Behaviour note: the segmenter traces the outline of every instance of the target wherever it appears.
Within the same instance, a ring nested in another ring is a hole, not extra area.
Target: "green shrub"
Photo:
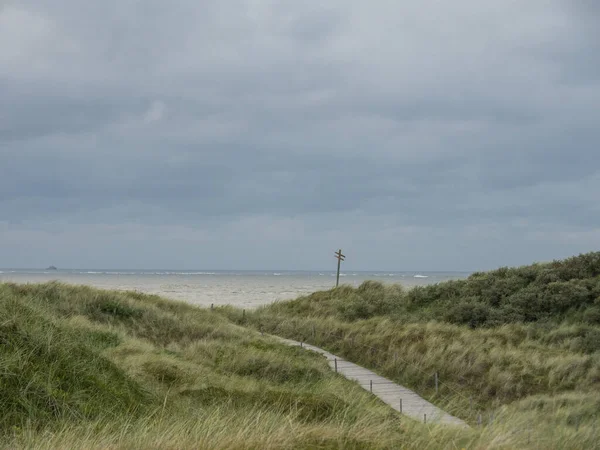
[[[594,306],[585,310],[584,315],[583,313],[583,318],[586,323],[594,325],[600,325],[600,306]]]
[[[366,320],[380,316],[393,317],[404,321],[427,320],[443,320],[459,324],[468,324],[473,327],[489,327],[518,322],[551,322],[558,323],[564,320],[585,320],[589,323],[597,323],[597,310],[600,306],[600,276],[598,272],[599,254],[593,253],[547,264],[538,264],[515,268],[501,268],[495,271],[474,273],[465,280],[455,280],[432,285],[415,287],[405,292],[400,285],[390,286],[374,281],[366,281],[357,288],[345,285],[331,291],[319,292],[288,302],[278,304],[272,310],[316,317],[328,317],[335,316],[348,321]]]
[[[345,320],[352,321],[369,318],[372,314],[372,309],[364,298],[356,293],[352,293],[343,299],[340,299],[337,303],[337,308],[341,315]]]
[[[467,299],[452,307],[447,313],[446,318],[450,323],[467,324],[472,328],[476,328],[485,324],[490,316],[490,308],[486,305],[471,300]]]

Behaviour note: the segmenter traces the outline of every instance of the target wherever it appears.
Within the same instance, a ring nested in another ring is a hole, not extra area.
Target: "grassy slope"
[[[184,304],[135,293],[118,293],[52,283],[41,285],[0,285],[0,445],[9,448],[571,448],[593,448],[597,443],[597,415],[600,409],[600,357],[597,344],[598,254],[591,254],[558,263],[476,274],[468,280],[409,291],[369,282],[356,289],[346,287],[263,308],[242,318],[241,311],[223,307],[221,315]],[[311,340],[414,388],[454,413],[475,423],[475,413],[481,408],[485,424],[493,410],[493,425],[466,430],[426,426],[402,419],[355,386],[332,374],[323,359],[297,349],[281,346],[234,322],[299,339]],[[434,395],[432,372],[438,371],[443,382],[439,395]],[[469,406],[469,395],[474,398],[473,412]]]
[[[459,416],[476,423],[480,410],[486,422],[491,415],[497,425],[488,431],[491,442],[502,442],[506,435],[515,432],[521,437],[516,447],[527,447],[527,442],[560,448],[589,448],[595,437],[600,411],[600,253],[591,253],[562,261],[474,274],[468,279],[405,291],[400,287],[367,282],[356,289],[346,286],[262,308],[248,315],[245,321],[268,332],[315,343],[371,368],[412,388]],[[443,383],[436,396],[432,375],[437,371]],[[227,315],[240,321],[239,311],[224,309]]]
[[[458,447],[475,445],[481,438],[480,434],[453,429],[437,430],[403,419],[355,385],[333,374],[321,357],[302,350],[281,345],[250,330],[236,325],[221,315],[184,304],[135,293],[118,293],[51,283],[40,285],[0,284],[0,447],[7,448],[239,448],[439,448],[449,442]]]

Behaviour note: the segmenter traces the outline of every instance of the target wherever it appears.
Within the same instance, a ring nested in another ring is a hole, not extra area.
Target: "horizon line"
[[[336,272],[336,269],[285,269],[281,268],[271,269],[213,269],[198,269],[192,268],[180,269],[158,268],[138,269],[140,268],[99,268],[89,267],[77,268],[69,267],[52,269],[36,267],[0,267],[0,271],[5,270],[22,271],[26,270],[45,271],[51,270],[62,271],[109,271],[113,272],[120,271],[134,271],[145,272],[149,271],[164,272],[273,272],[277,273],[282,272]],[[378,272],[399,273],[408,272],[446,273],[471,273],[475,270],[421,270],[373,269],[346,269],[339,273],[358,272],[367,273]]]

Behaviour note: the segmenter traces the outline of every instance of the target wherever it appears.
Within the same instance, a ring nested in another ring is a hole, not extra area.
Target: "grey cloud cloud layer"
[[[599,247],[600,211],[593,198],[600,187],[600,58],[600,12],[592,1],[478,2],[381,2],[373,6],[359,1],[305,2],[246,1],[90,2],[31,0],[5,3],[0,10],[0,247],[0,266],[32,266],[47,258],[63,266],[200,267],[286,267],[285,253],[298,253],[292,268],[322,267],[323,247],[344,245],[361,258],[354,268],[476,269],[562,256]],[[232,245],[255,253],[255,260],[226,261],[219,254]],[[402,260],[393,256],[392,247],[402,251]],[[156,248],[149,257],[144,245]]]

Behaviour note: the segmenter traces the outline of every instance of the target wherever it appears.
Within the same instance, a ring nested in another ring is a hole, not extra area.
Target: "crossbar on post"
[[[339,251],[334,253],[335,256],[338,260],[337,270],[336,285],[336,289],[339,285],[340,269],[341,265],[341,261],[344,261],[345,259],[345,255],[342,254],[342,249],[339,249]]]

